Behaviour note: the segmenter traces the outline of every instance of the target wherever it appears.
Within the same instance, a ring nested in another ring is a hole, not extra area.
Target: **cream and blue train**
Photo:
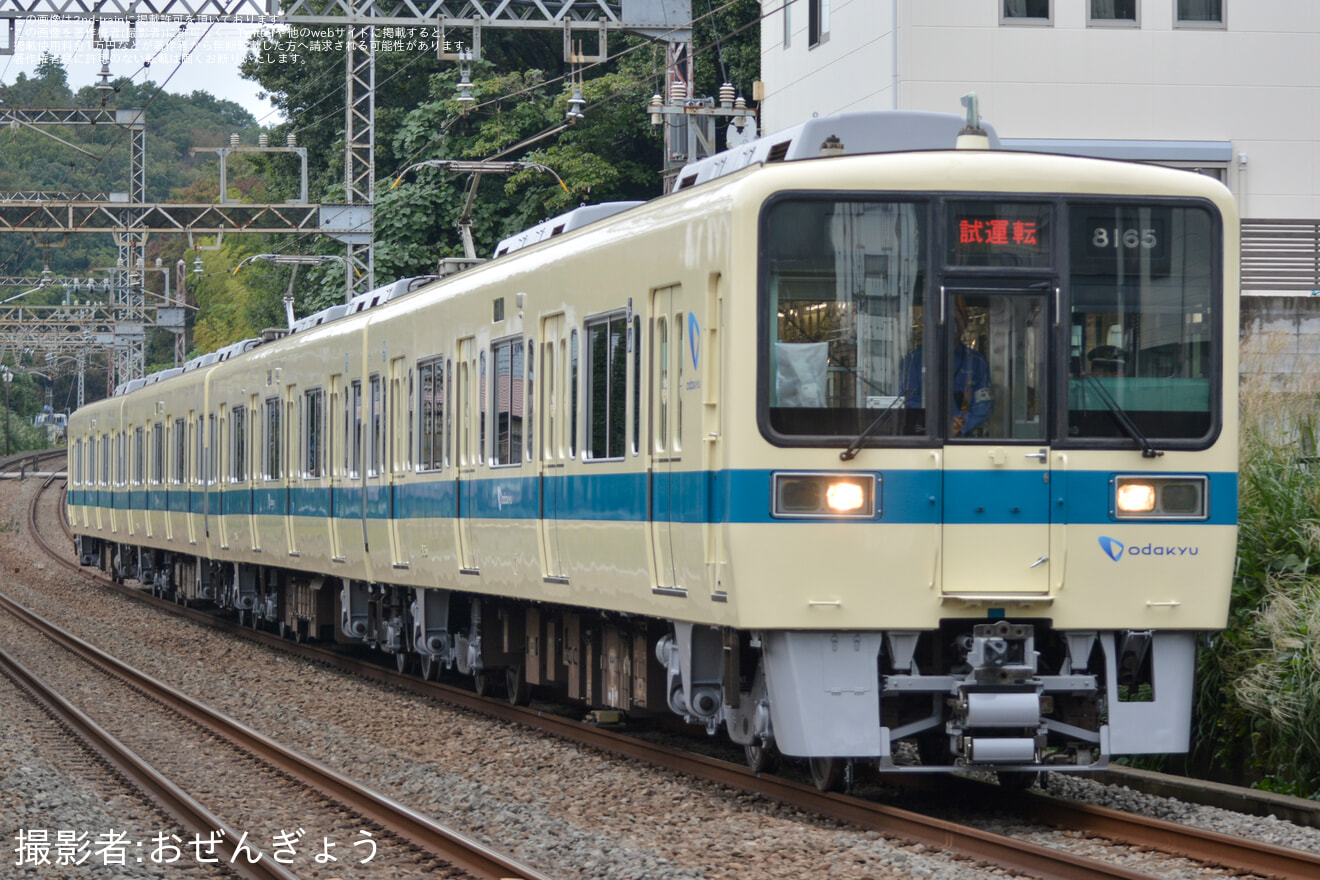
[[[524,701],[531,685],[628,714],[671,711],[743,745],[757,767],[779,754],[809,759],[816,783],[829,788],[855,759],[902,771],[982,765],[1004,771],[1094,769],[1115,755],[1187,750],[1198,635],[1225,625],[1236,539],[1238,221],[1231,195],[1216,181],[1184,170],[1012,151],[953,116],[885,112],[818,119],[684,169],[671,193],[648,203],[583,208],[501,243],[493,260],[444,279],[405,280],[272,334],[135,383],[71,416],[68,509],[83,561],[185,601],[208,601],[292,636],[366,643],[429,676],[451,669]]]

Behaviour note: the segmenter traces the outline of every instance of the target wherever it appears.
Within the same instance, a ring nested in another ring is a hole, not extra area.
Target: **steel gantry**
[[[669,89],[677,80],[690,98],[691,0],[0,0],[0,20],[8,19],[12,52],[15,19],[44,19],[136,22],[143,18],[183,23],[201,21],[342,27],[345,31],[345,205],[313,206],[321,232],[345,244],[345,298],[374,287],[375,109],[376,27],[430,27],[439,57],[454,60],[447,47],[459,43],[469,58],[480,58],[482,31],[529,29],[562,31],[565,61],[576,65],[606,60],[610,35],[628,31],[668,44],[667,56],[675,66],[684,58],[688,69],[669,71],[666,98],[681,99]],[[173,220],[196,206],[150,205],[130,194],[129,211],[115,227],[127,276],[141,292],[140,273],[134,275],[145,238],[151,231],[228,232],[244,230],[224,225],[221,216],[206,218],[220,225],[206,229]],[[80,201],[66,203],[65,212],[41,210],[49,201],[41,198],[16,202],[0,201],[0,231],[79,231],[108,217]],[[123,378],[141,375],[140,360],[123,363]],[[135,315],[141,301],[131,295],[123,305],[126,319]],[[32,211],[27,215],[2,214],[10,204]],[[137,164],[133,187],[143,180]],[[582,44],[595,47],[595,52],[582,52]],[[303,231],[300,224],[297,228],[265,231]]]

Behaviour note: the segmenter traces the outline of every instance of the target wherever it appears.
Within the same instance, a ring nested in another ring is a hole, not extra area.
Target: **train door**
[[[649,498],[648,519],[655,589],[682,590],[677,576],[674,555],[673,522],[680,509],[675,502],[676,484],[675,464],[681,462],[678,428],[676,420],[679,391],[674,356],[677,352],[676,320],[673,310],[675,288],[670,287],[654,292],[652,297],[649,384],[649,430],[648,459]]]
[[[479,398],[480,390],[484,390],[484,370],[479,371],[476,339],[470,337],[459,341],[456,360],[457,374],[455,385],[456,437],[455,497],[457,501],[456,530],[459,566],[461,572],[475,574],[479,572],[479,561],[473,535],[472,520],[475,514],[477,468],[483,452],[484,433],[479,426],[483,411]]]
[[[543,578],[566,581],[567,574],[560,546],[558,521],[566,500],[566,465],[564,435],[564,420],[568,411],[562,401],[566,344],[564,337],[565,319],[562,313],[542,319],[542,337],[540,400],[540,448],[538,456],[541,506],[540,515],[540,538]]]
[[[1048,284],[993,289],[951,286],[943,293],[944,349],[941,371],[944,392],[943,563],[943,594],[948,595],[1040,594],[1048,592],[1050,581],[1050,464],[1044,403],[1049,399],[1048,376],[1050,328]]]

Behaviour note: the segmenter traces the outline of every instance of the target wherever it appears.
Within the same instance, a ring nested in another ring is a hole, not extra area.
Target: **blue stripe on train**
[[[452,518],[460,514],[479,519],[526,520],[545,516],[562,520],[639,521],[766,523],[776,521],[770,514],[773,471],[763,470],[655,472],[649,502],[646,474],[586,474],[546,477],[543,494],[539,477],[497,476],[459,482],[448,479],[411,478],[395,486],[367,486],[365,500],[367,518]],[[1055,471],[1047,484],[1037,471],[897,471],[879,472],[880,510],[874,523],[952,524],[1106,524],[1114,521],[1110,513],[1112,472]],[[69,503],[75,506],[109,500],[115,509],[143,509],[149,498],[155,509],[233,515],[363,518],[363,489],[293,486],[286,488],[245,488],[210,492],[182,490],[122,491],[70,490]],[[1210,525],[1234,525],[1238,518],[1236,473],[1208,473]]]

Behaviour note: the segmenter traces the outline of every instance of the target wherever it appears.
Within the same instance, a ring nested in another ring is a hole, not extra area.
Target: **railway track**
[[[239,844],[273,812],[297,816],[297,824],[356,856],[367,851],[348,848],[370,844],[373,864],[360,869],[362,877],[375,877],[405,864],[430,876],[548,880],[545,875],[374,792],[347,777],[306,758],[80,640],[0,594],[0,608],[50,641],[24,649],[26,660],[0,650],[0,667],[22,686],[189,831],[201,835],[216,834],[218,850],[247,877],[265,880],[293,880],[294,876],[274,856],[249,843],[246,857]],[[115,733],[74,704],[95,702],[100,716],[111,715],[128,721]],[[43,679],[53,674],[81,694],[81,699],[64,697]],[[186,791],[206,791],[224,807],[213,808],[196,801]],[[148,750],[171,768],[166,773],[146,763],[139,755]],[[275,840],[285,830],[267,825],[264,840]],[[231,818],[236,814],[246,818],[242,825]],[[31,671],[39,663],[43,677]]]
[[[482,699],[467,691],[416,679],[312,645],[294,645],[269,633],[247,630],[194,609],[183,609],[136,589],[114,585],[120,592],[206,623],[359,675],[552,733],[560,737],[773,799],[816,815],[829,817],[866,829],[920,843],[1032,876],[1051,878],[1138,878],[1152,875],[908,811],[843,796],[818,793],[814,788],[776,777],[754,775],[744,767],[642,742],[624,735],[541,712]],[[1320,877],[1320,860],[1317,856],[1093,807],[1080,808],[1036,794],[1009,798],[1002,789],[994,788],[995,807],[1019,811],[1024,821],[1100,836],[1131,846],[1149,848],[1235,871],[1289,878]],[[50,548],[51,557],[87,576],[66,554]],[[32,534],[40,537],[33,501]]]

